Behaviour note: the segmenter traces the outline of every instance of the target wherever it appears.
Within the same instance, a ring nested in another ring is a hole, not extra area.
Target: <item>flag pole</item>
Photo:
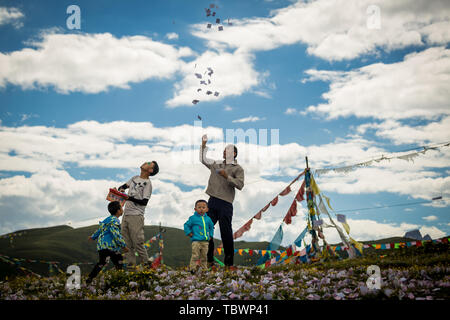
[[[311,175],[309,166],[308,157],[305,157],[306,161],[305,180],[306,197],[310,223],[311,223],[310,228],[310,233],[312,237],[312,247],[314,248],[314,252],[312,256],[317,258],[317,257],[320,252],[318,241],[318,237],[316,232],[313,228],[313,221],[317,219],[316,214],[314,207],[314,195],[311,186]]]

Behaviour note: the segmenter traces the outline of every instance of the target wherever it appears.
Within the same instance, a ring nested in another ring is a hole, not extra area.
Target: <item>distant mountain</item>
[[[432,240],[430,236],[428,234],[423,237],[418,229],[415,230],[413,230],[408,232],[407,231],[404,237],[409,238],[416,240]]]
[[[422,236],[419,230],[414,230],[406,232],[405,237],[410,238],[417,240],[422,240]]]

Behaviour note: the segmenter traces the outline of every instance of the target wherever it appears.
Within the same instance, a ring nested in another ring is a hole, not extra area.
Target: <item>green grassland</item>
[[[88,242],[87,238],[99,227],[94,225],[89,227],[75,228],[67,226],[60,226],[45,228],[30,229],[20,236],[14,237],[11,243],[9,238],[0,238],[0,254],[16,258],[51,261],[58,261],[60,269],[65,270],[67,266],[76,262],[90,262],[94,263],[98,260],[95,242]],[[393,266],[397,267],[416,266],[430,266],[441,263],[448,264],[450,260],[448,244],[428,244],[422,247],[413,247],[396,249],[378,250],[371,248],[364,249],[364,256],[357,259],[344,259],[332,258],[319,263],[315,263],[313,267],[334,268],[347,268],[352,266],[376,264],[380,266]],[[172,268],[180,268],[188,265],[191,253],[190,239],[185,236],[183,230],[169,227],[161,227],[166,230],[163,235],[164,241],[164,264]],[[243,253],[243,255],[235,254],[235,264],[243,266],[254,266],[261,255]],[[0,261],[0,279],[24,274],[18,267]],[[21,262],[22,266],[44,276],[49,275],[49,264]],[[259,250],[267,248],[269,242],[257,242],[235,241],[235,249],[249,248]],[[414,240],[401,237],[383,239],[363,242],[364,244],[383,243],[394,243],[412,241]],[[159,226],[145,226],[145,239],[149,239],[159,232]],[[150,256],[156,253],[159,249],[155,241],[148,251]],[[92,269],[93,265],[86,264],[80,266],[83,275]],[[343,251],[337,251],[340,257],[345,258],[347,254]],[[216,246],[220,244],[220,240],[215,239]],[[218,258],[223,260],[223,255]]]

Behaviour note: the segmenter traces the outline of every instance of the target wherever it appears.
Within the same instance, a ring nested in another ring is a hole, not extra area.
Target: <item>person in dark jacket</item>
[[[200,148],[200,160],[210,171],[210,175],[206,192],[210,197],[208,203],[208,214],[214,225],[219,222],[221,236],[225,255],[224,260],[225,267],[233,268],[234,254],[234,243],[232,227],[233,207],[233,203],[235,196],[235,189],[242,190],[244,186],[244,169],[236,162],[237,152],[237,147],[233,145],[227,145],[223,153],[223,161],[215,161],[206,157],[207,149],[206,145],[207,141],[207,135],[202,136],[202,144]],[[214,267],[214,242],[210,239],[208,254],[208,263]]]

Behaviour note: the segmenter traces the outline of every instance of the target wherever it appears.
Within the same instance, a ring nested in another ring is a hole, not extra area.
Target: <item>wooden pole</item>
[[[312,237],[312,246],[314,249],[314,254],[311,256],[317,256],[319,252],[318,239],[316,231],[313,228],[313,223],[317,218],[314,216],[316,215],[314,207],[314,196],[313,192],[311,188],[311,177],[309,165],[308,161],[308,157],[306,157],[306,167],[305,178],[306,196],[307,206],[308,208],[311,227],[310,233]]]

